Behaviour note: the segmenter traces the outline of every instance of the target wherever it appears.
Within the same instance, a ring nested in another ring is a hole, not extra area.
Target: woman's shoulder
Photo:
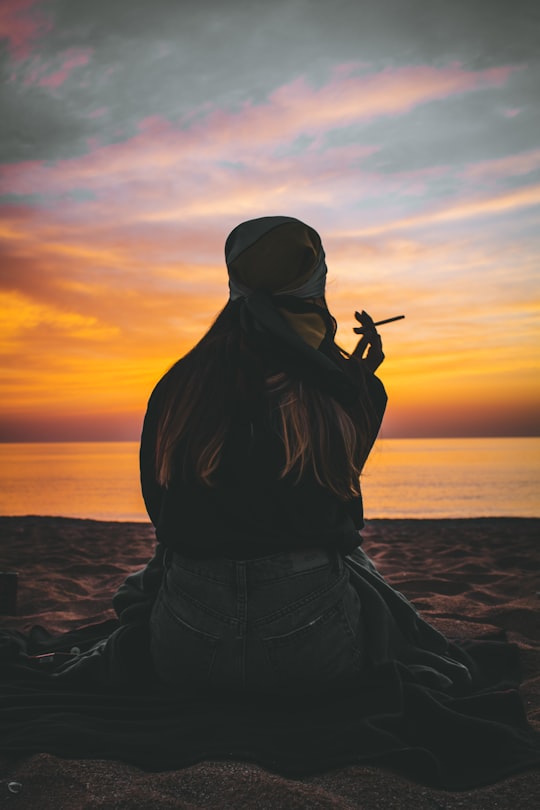
[[[180,377],[186,366],[187,355],[180,358],[159,378],[150,395],[149,402],[155,402],[161,400],[165,394],[169,389],[171,385],[174,385],[176,379]]]

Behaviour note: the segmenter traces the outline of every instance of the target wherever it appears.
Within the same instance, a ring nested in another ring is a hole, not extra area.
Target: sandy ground
[[[15,761],[0,757],[0,806],[9,808],[133,810],[176,808],[183,810],[281,810],[331,810],[371,810],[380,809],[434,810],[525,810],[540,806],[540,770],[530,771],[474,791],[450,792],[434,790],[403,779],[379,768],[353,766],[297,780],[287,779],[256,766],[238,762],[207,762],[177,771],[150,774],[124,763],[98,760],[64,760],[42,753]],[[521,647],[524,680],[522,692],[531,723],[540,729],[540,519],[484,519],[454,520],[375,520],[366,525],[364,548],[388,580],[414,602],[427,619],[451,638],[473,637],[500,627]],[[143,566],[153,551],[153,531],[149,525],[37,517],[0,518],[0,570],[19,571],[18,616],[2,616],[3,627],[27,629],[36,623],[57,632],[112,617],[111,596],[127,574]]]

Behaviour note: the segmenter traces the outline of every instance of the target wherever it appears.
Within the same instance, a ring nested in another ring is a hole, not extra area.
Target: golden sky
[[[497,50],[494,39],[480,43],[464,35],[473,21],[459,18],[437,50],[403,23],[402,32],[373,15],[367,30],[349,4],[342,3],[349,25],[324,15],[327,4],[313,3],[320,13],[305,24],[300,1],[278,5],[283,15],[278,24],[269,4],[261,4],[255,17],[246,21],[237,2],[216,30],[216,10],[193,9],[181,21],[175,3],[118,2],[131,17],[106,16],[104,3],[82,4],[71,16],[65,4],[16,0],[3,5],[0,20],[5,76],[3,151],[0,166],[0,345],[2,372],[0,441],[137,439],[148,394],[161,374],[199,339],[228,298],[223,246],[228,232],[243,219],[274,214],[296,216],[319,230],[327,253],[329,306],[339,322],[338,341],[349,351],[354,345],[354,309],[365,309],[377,320],[403,313],[407,319],[381,327],[387,358],[380,371],[390,398],[383,436],[538,435],[540,382],[538,371],[540,149],[537,92],[539,70],[522,35],[520,48]],[[509,30],[503,18],[491,34]]]

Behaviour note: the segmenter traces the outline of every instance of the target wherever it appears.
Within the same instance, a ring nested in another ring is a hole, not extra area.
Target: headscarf
[[[283,216],[273,216],[250,220],[240,224],[230,234],[225,243],[225,255],[229,276],[230,301],[240,301],[240,316],[245,329],[253,328],[263,333],[287,352],[288,357],[299,370],[300,376],[305,376],[345,404],[357,397],[358,389],[340,367],[319,349],[334,323],[327,309],[307,300],[324,297],[327,270],[324,251],[319,234],[309,226],[297,219]]]

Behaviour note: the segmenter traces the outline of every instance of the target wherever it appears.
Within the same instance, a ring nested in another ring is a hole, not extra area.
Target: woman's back
[[[363,519],[359,474],[378,431],[387,401],[384,388],[362,357],[350,358],[333,343],[336,325],[325,304],[324,293],[326,266],[319,234],[296,219],[271,217],[242,224],[228,238],[226,247],[231,299],[201,342],[163,377],[150,398],[141,440],[141,475],[143,494],[160,543],[165,546],[163,582],[152,614],[152,651],[157,672],[164,682],[260,689],[317,687],[337,677],[359,672],[362,666],[363,630],[359,597],[350,584],[346,556],[358,548]],[[380,340],[373,329],[369,341],[381,363]]]
[[[268,402],[262,402],[257,413],[238,413],[231,421],[225,437],[218,466],[211,487],[192,476],[184,476],[178,469],[166,488],[158,486],[155,479],[154,460],[157,427],[161,408],[159,388],[149,404],[141,442],[141,473],[143,492],[150,516],[156,526],[158,539],[172,549],[191,557],[226,556],[230,558],[250,558],[279,551],[308,548],[336,548],[346,553],[359,545],[358,531],[363,527],[362,499],[360,493],[344,502],[317,480],[312,468],[308,465],[298,481],[293,472],[281,478],[285,459],[283,439],[280,433],[276,408],[273,413]],[[378,429],[386,401],[384,389],[377,378],[373,377],[369,383],[376,418],[373,433]],[[180,442],[176,452],[180,457],[185,449]]]

